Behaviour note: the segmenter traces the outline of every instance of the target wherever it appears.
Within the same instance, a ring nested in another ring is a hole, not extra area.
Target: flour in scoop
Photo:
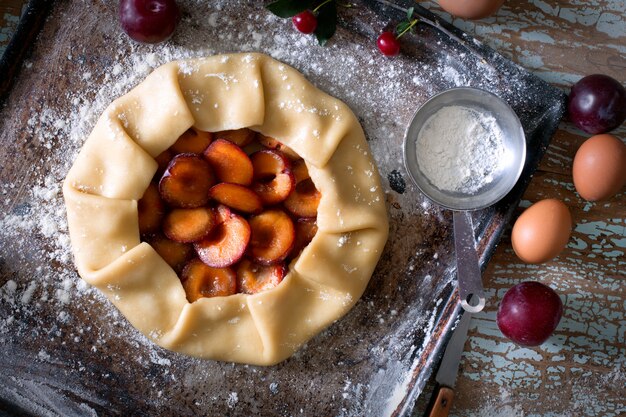
[[[468,194],[473,194],[494,180],[504,156],[505,150],[502,130],[492,115],[482,113],[472,108],[461,106],[448,106],[442,108],[428,118],[418,135],[416,150],[419,168],[432,184],[440,190]]]

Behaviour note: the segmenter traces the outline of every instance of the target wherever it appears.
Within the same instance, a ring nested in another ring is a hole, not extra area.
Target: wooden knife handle
[[[441,385],[438,389],[433,406],[430,412],[427,416],[430,417],[447,417],[450,411],[454,397],[454,391],[450,388]]]

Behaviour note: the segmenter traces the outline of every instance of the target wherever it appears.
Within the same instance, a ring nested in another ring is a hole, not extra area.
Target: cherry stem
[[[319,9],[325,5],[334,0],[325,0],[324,2],[319,5],[311,12],[316,13],[317,13]]]
[[[419,19],[416,19],[412,20],[409,26],[396,36],[396,39],[398,39],[402,36],[407,32],[419,22]]]

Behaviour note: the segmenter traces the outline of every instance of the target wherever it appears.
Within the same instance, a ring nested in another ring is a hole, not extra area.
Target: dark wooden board
[[[10,42],[5,52],[0,58],[0,74],[2,74],[0,81],[0,105],[4,102],[18,73],[22,62],[27,55],[36,38],[53,3],[52,1],[40,0],[31,0],[28,4],[21,18],[15,33],[11,38]]]
[[[108,414],[331,415],[410,414],[415,401],[436,364],[458,311],[450,214],[431,205],[409,182],[400,161],[403,132],[414,110],[435,93],[454,86],[469,85],[491,90],[507,101],[520,117],[527,136],[528,160],[520,183],[503,201],[474,215],[481,265],[484,269],[563,113],[564,95],[423,9],[416,10],[436,25],[420,24],[415,35],[404,39],[402,56],[389,60],[377,54],[373,41],[383,28],[401,21],[405,12],[376,1],[355,1],[356,7],[340,11],[340,30],[325,49],[293,31],[288,22],[273,18],[256,2],[196,4],[182,2],[184,20],[168,47],[137,46],[121,35],[117,25],[115,3],[57,1],[34,46],[32,56],[20,72],[0,114],[0,153],[4,216],[0,258],[0,398],[30,413],[60,415]],[[302,71],[320,88],[349,103],[362,122],[386,188],[391,226],[389,242],[364,297],[347,316],[317,337],[292,358],[274,367],[264,368],[196,360],[156,348],[134,330],[102,296],[81,285],[70,261],[63,256],[66,246],[61,199],[54,182],[61,181],[82,141],[77,132],[87,133],[103,103],[126,91],[139,78],[136,68],[127,84],[121,81],[129,62],[138,67],[147,62],[150,68],[166,58],[254,49],[269,53]]]

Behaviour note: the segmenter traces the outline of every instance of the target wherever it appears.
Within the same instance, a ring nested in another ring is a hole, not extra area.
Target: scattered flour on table
[[[270,392],[274,395],[278,394],[279,390],[279,384],[275,382],[271,382],[273,383],[270,383],[269,388]]]
[[[25,127],[33,146],[46,149],[45,170],[36,164],[28,168],[29,183],[36,185],[10,206],[6,197],[19,192],[15,183],[0,184],[1,206],[7,214],[0,219],[0,240],[4,253],[15,254],[21,263],[34,265],[29,276],[15,275],[0,287],[0,321],[0,343],[29,334],[32,320],[37,320],[41,332],[47,336],[50,343],[75,344],[95,354],[101,354],[108,338],[125,338],[138,352],[129,358],[144,367],[159,366],[161,379],[174,380],[175,356],[169,356],[129,325],[107,299],[79,278],[73,264],[67,223],[61,189],[62,182],[77,154],[99,116],[114,99],[128,92],[157,67],[168,61],[213,55],[217,53],[257,51],[266,53],[295,67],[321,89],[343,100],[354,110],[368,137],[378,166],[402,166],[401,153],[392,151],[401,143],[405,125],[416,106],[442,88],[464,85],[468,82],[449,58],[438,57],[423,66],[404,59],[386,59],[373,47],[369,48],[354,42],[353,34],[340,29],[326,48],[319,47],[314,37],[305,36],[294,30],[290,22],[261,11],[260,6],[229,0],[206,2],[180,1],[187,11],[172,40],[159,45],[142,45],[131,42],[117,27],[116,7],[86,5],[99,13],[103,7],[112,13],[101,18],[110,20],[110,50],[98,52],[109,60],[109,64],[95,67],[85,65],[85,57],[93,51],[79,39],[72,39],[72,52],[52,50],[62,67],[75,69],[58,73],[68,85],[85,86],[68,92],[65,97],[49,97],[42,91],[40,107],[33,109]],[[360,415],[362,400],[380,398],[369,395],[387,383],[382,374],[378,385],[355,382],[345,386],[338,396],[350,406],[344,415]],[[373,352],[381,361],[386,360],[387,348],[404,346],[411,353],[420,347],[405,346],[403,340],[388,340],[385,345],[376,347]],[[410,360],[393,360],[388,367],[395,366],[398,375],[405,376],[416,365]],[[56,351],[44,348],[37,356],[39,361],[54,363]],[[83,318],[90,317],[92,307],[105,314],[93,320],[107,325],[99,327]],[[431,322],[430,311],[423,311],[414,321],[426,326]],[[89,366],[81,362],[71,365],[73,373],[89,373]],[[43,70],[27,61],[23,70],[32,74]],[[33,251],[33,244],[39,259],[20,258],[25,250]],[[227,402],[233,408],[239,400],[237,392],[230,392]],[[278,382],[269,385],[271,394],[279,394]],[[405,390],[408,379],[399,378],[396,382]],[[96,334],[96,339],[83,346],[89,334]],[[489,76],[497,76],[486,65],[482,70]],[[158,391],[160,401],[168,401],[167,394]],[[50,308],[57,312],[53,316],[42,315]],[[381,30],[387,22],[380,22],[374,31]],[[195,70],[182,66],[181,73]],[[343,237],[337,245],[348,243]]]
[[[434,327],[436,318],[439,313],[437,309],[444,300],[438,299],[434,309],[429,312],[428,316],[422,316],[422,322],[413,324],[422,328],[425,336],[421,346],[412,345],[410,349],[410,357],[414,358],[409,367],[406,369],[406,364],[399,362],[391,366],[396,378],[391,385],[387,380],[387,388],[390,392],[385,396],[386,402],[382,404],[383,409],[377,413],[384,416],[391,416],[403,401],[410,385],[412,382],[414,370],[420,365],[422,361],[420,353],[428,346],[432,338],[432,331]],[[379,375],[386,379],[388,375]]]
[[[227,402],[228,407],[230,408],[234,408],[238,402],[238,396],[237,392],[231,392],[228,397]]]

